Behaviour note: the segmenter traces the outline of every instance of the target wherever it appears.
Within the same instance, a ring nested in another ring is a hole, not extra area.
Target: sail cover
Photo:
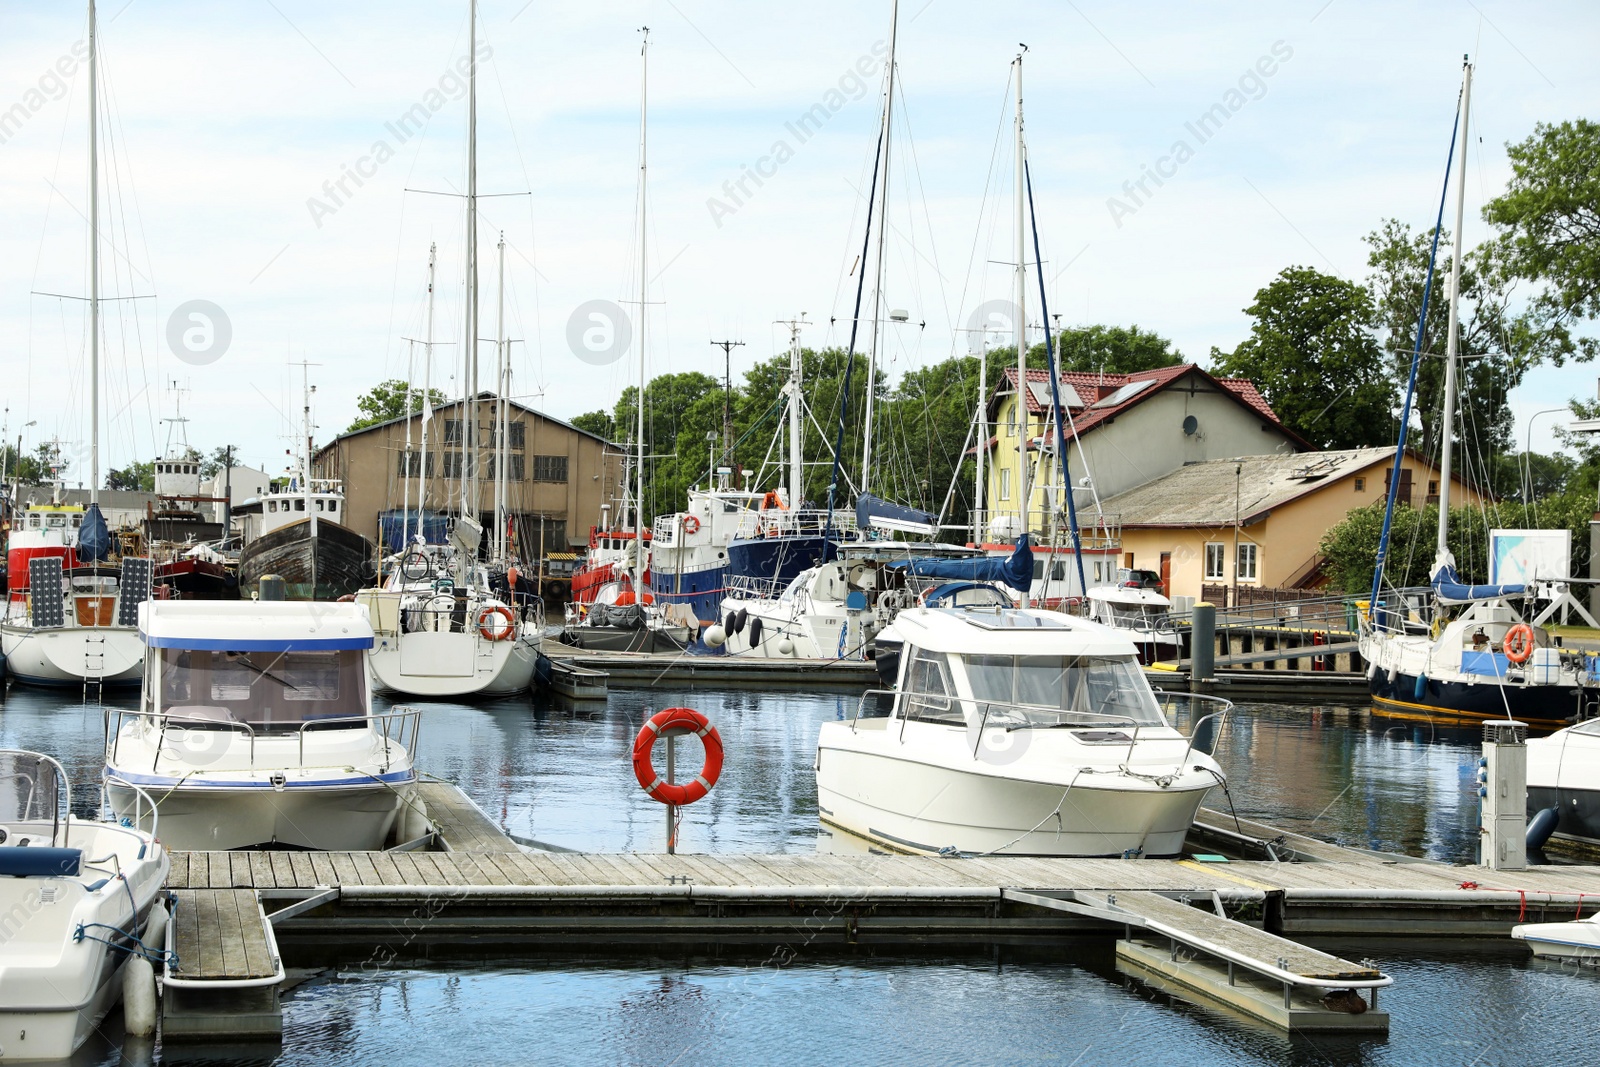
[[[863,494],[858,498],[856,509],[858,526],[864,529],[870,526],[898,531],[932,536],[938,531],[938,517],[922,510],[900,505],[869,494]]]
[[[1450,562],[1436,568],[1432,578],[1432,584],[1435,595],[1440,602],[1448,604],[1461,604],[1524,594],[1526,590],[1525,584],[1481,585],[1469,585],[1461,582],[1454,564]]]
[[[97,562],[107,559],[111,549],[111,539],[107,525],[96,503],[91,503],[86,510],[78,533],[77,556],[80,561]]]
[[[982,557],[958,559],[925,558],[893,562],[891,566],[907,568],[908,573],[915,576],[974,582],[1000,582],[1020,592],[1029,590],[1033,574],[1033,557],[1027,534],[1018,539],[1013,553],[1008,557]]]

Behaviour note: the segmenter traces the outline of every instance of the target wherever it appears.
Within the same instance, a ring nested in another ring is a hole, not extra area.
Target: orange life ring
[[[483,638],[489,641],[497,641],[510,639],[516,635],[515,616],[509,608],[502,605],[494,605],[484,609],[478,617],[478,629]],[[496,630],[490,628],[489,621],[495,615],[504,620],[504,627]]]
[[[1503,649],[1509,661],[1518,664],[1526,662],[1531,655],[1536,642],[1533,629],[1527,623],[1519,623],[1510,628],[1503,639]]]
[[[724,749],[718,732],[703,714],[691,708],[669,708],[655,714],[642,727],[634,743],[632,758],[636,779],[647,794],[661,803],[680,806],[690,804],[705,797],[718,779],[724,762]],[[699,773],[690,781],[682,783],[666,783],[656,772],[652,761],[654,743],[660,734],[667,729],[683,729],[691,731],[701,738],[705,751],[705,762]]]
[[[698,532],[701,526],[700,522],[696,516],[692,515],[686,515],[683,520],[682,525],[683,529],[686,534],[693,534]]]

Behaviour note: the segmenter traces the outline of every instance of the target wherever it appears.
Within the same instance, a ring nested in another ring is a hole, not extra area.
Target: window
[[[508,457],[507,469],[509,481],[522,481],[525,476],[525,457],[518,455],[512,455]],[[496,477],[497,457],[492,455],[486,460],[487,477],[492,478]],[[567,457],[557,457],[563,460]]]
[[[565,483],[568,479],[568,457],[564,455],[557,456],[551,455],[534,456],[533,480],[540,482],[558,482]]]
[[[1252,543],[1243,542],[1238,545],[1237,575],[1240,581],[1258,581],[1258,546]]]
[[[1041,656],[967,655],[965,664],[973,695],[979,702],[980,716],[987,708],[987,725],[1019,727],[1085,726],[1097,723],[1164,724],[1164,718],[1134,656]]]
[[[461,419],[445,419],[444,442],[448,445],[459,445],[463,443],[463,424]]]
[[[525,423],[518,421],[509,424],[509,448],[519,450],[525,448]]]
[[[1365,492],[1365,478],[1361,477],[1354,478],[1354,491],[1359,492]]]
[[[1225,544],[1212,542],[1205,545],[1205,579],[1210,580],[1222,580],[1225,576]]]
[[[464,469],[464,454],[459,452],[443,453],[443,463],[444,476],[448,478],[454,478],[462,476]]]
[[[304,498],[298,498],[293,501],[294,510],[302,512],[306,510]]]
[[[317,499],[315,502],[316,506],[315,510],[320,512],[325,510],[325,502],[321,499]]]
[[[428,453],[425,464],[422,454],[417,451],[400,455],[399,460],[402,472],[401,477],[432,477],[435,469],[435,453]]]
[[[1437,496],[1439,491],[1439,482],[1436,480],[1430,480],[1428,483],[1428,496]]]
[[[999,499],[1003,501],[1008,501],[1011,497],[1011,471],[1006,468],[1002,468],[999,473],[1000,480]]]
[[[339,502],[336,500],[329,500],[327,503],[327,509],[329,513],[334,513],[338,511],[338,506]]]
[[[919,649],[915,653],[907,678],[902,716],[907,719],[961,725],[964,721],[960,709],[950,698],[953,688],[950,683],[944,655]]]

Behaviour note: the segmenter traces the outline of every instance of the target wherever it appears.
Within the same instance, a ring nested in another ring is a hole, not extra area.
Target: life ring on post
[[[683,531],[687,534],[696,534],[700,529],[701,525],[699,519],[695,516],[691,514],[684,517],[682,521],[682,525]]]
[[[497,641],[510,639],[515,636],[515,617],[510,609],[502,605],[494,605],[484,609],[478,616],[477,624],[479,632],[484,639],[490,641]],[[491,626],[491,621],[497,617],[502,620],[502,625],[498,628]]]
[[[1504,637],[1502,646],[1508,660],[1517,664],[1525,663],[1529,659],[1536,644],[1534,630],[1527,623],[1518,623],[1510,628]]]
[[[656,713],[641,728],[634,743],[632,761],[637,781],[646,793],[659,802],[677,806],[687,805],[704,798],[717,781],[723,765],[724,751],[719,733],[703,714],[691,708],[669,708]],[[668,729],[687,730],[700,737],[705,749],[705,762],[699,773],[685,783],[668,783],[657,774],[652,761],[655,740]]]

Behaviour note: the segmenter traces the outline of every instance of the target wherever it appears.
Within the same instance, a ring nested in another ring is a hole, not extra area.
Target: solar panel
[[[1116,406],[1121,404],[1155,383],[1151,380],[1146,380],[1126,383],[1108,396],[1097,401],[1092,407],[1097,408],[1107,408]]]
[[[975,607],[962,609],[965,617],[971,623],[984,629],[994,631],[1017,630],[1070,630],[1072,626],[1065,616],[1029,613],[1016,609],[1001,609],[997,611],[992,608]]]
[[[123,626],[136,626],[138,622],[138,605],[151,596],[153,564],[151,559],[142,557],[123,558],[120,583],[120,594],[117,612],[117,624]]]
[[[61,557],[35,557],[29,560],[29,574],[31,613],[33,626],[43,628],[59,628],[64,626],[64,589],[62,561]]]
[[[1051,402],[1049,382],[1037,382],[1029,381],[1028,386],[1030,395],[1039,406],[1048,410]],[[1084,406],[1083,400],[1071,384],[1063,382],[1058,384],[1059,396],[1063,406],[1070,409]]]

